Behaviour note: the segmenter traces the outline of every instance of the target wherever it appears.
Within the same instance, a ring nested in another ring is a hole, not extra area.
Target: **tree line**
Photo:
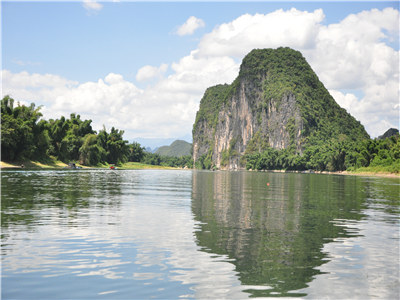
[[[247,169],[260,170],[271,170],[275,169],[296,170],[340,171],[367,168],[375,168],[384,171],[394,173],[400,173],[400,139],[398,134],[388,138],[382,139],[367,139],[356,142],[343,135],[340,136],[336,139],[333,138],[327,141],[321,142],[309,147],[301,154],[296,153],[289,148],[280,150],[269,148],[260,153],[249,153],[244,156]]]
[[[37,107],[34,103],[27,106],[16,103],[14,99],[6,95],[1,101],[1,155],[3,161],[44,160],[53,157],[64,162],[78,162],[83,165],[94,166],[106,163],[119,165],[126,162],[142,162],[151,164],[181,167],[191,163],[189,158],[175,158],[163,157],[149,153],[137,142],[130,143],[123,139],[124,131],[112,127],[109,133],[105,127],[97,133],[92,127],[92,120],[82,120],[79,114],[72,113],[68,119],[63,116],[59,119],[44,120],[40,111],[41,107]]]
[[[191,155],[176,157],[163,156],[153,153],[149,153],[137,142],[130,143],[123,139],[124,131],[112,127],[109,133],[104,126],[99,132],[94,131],[91,124],[93,120],[82,120],[78,114],[71,113],[69,119],[63,116],[59,119],[43,120],[40,108],[33,103],[27,106],[16,103],[10,96],[5,96],[1,101],[1,155],[3,161],[45,160],[52,156],[64,162],[78,162],[83,165],[94,166],[106,163],[119,165],[126,162],[139,162],[147,164],[175,167],[193,167],[193,161]],[[287,170],[304,170],[335,171],[352,170],[367,167],[382,168],[386,171],[394,173],[400,173],[400,141],[399,134],[383,139],[365,139],[361,141],[355,141],[343,134],[335,138],[314,140],[312,146],[308,146],[301,154],[290,148],[279,150],[268,147],[261,152],[248,150],[240,160],[247,169],[260,170],[282,169]],[[196,168],[211,169],[213,164],[207,164],[200,159],[196,164]]]

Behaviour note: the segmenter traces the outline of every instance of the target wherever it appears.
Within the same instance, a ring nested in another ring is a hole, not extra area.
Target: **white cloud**
[[[136,77],[137,82],[138,81],[145,81],[156,78],[160,79],[165,72],[166,72],[168,68],[168,64],[161,64],[160,67],[156,67],[148,65],[145,66],[138,70]]]
[[[205,26],[205,24],[203,20],[195,17],[193,16],[192,16],[188,18],[185,23],[178,28],[176,33],[181,36],[188,35],[192,35],[196,30]]]
[[[322,27],[318,35],[315,48],[307,56],[311,64],[316,70],[323,82],[330,88],[362,88],[367,85],[371,84],[371,80],[375,82],[383,82],[398,73],[398,53],[387,45],[381,41],[386,38],[385,31],[389,32],[392,35],[396,34],[396,25],[398,29],[398,21],[399,15],[398,11],[391,9],[386,9],[381,11],[375,10],[367,12],[362,12],[356,15],[351,15],[346,18],[340,23]]]
[[[2,70],[1,74],[2,88],[2,95],[11,95],[14,99],[34,102],[53,101],[53,96],[67,92],[72,88],[78,84],[78,82],[65,79],[57,75],[45,74],[44,75],[35,73],[31,74],[25,71],[18,73],[13,73],[7,70]]]
[[[347,102],[343,104],[343,97],[333,93],[335,99],[364,125],[372,137],[379,136],[390,127],[399,127],[399,110],[396,106],[399,100],[399,52],[384,43],[384,40],[393,40],[398,36],[399,12],[391,8],[381,10],[364,11],[355,15],[350,15],[339,23],[321,27],[316,42],[316,47],[310,51],[306,52],[306,56],[311,65],[327,88],[333,90],[358,89],[364,96],[360,99],[353,99],[349,102],[349,95],[346,95]]]
[[[150,84],[145,89],[140,89],[120,75],[112,73],[96,82],[77,83],[55,75],[31,74],[24,72],[14,74],[8,71],[3,71],[3,94],[9,93],[17,99],[34,101],[38,104],[45,104],[45,117],[57,117],[75,112],[93,120],[93,124],[99,127],[103,124],[125,130],[125,138],[142,137],[177,137],[185,135],[191,131],[200,100],[206,88],[213,85],[232,82],[238,73],[241,59],[253,48],[272,48],[280,46],[288,46],[301,51],[338,103],[359,120],[373,137],[380,135],[390,127],[398,127],[399,113],[399,52],[390,47],[386,42],[396,40],[398,35],[399,12],[391,8],[381,10],[371,10],[352,15],[335,24],[323,25],[324,13],[320,9],[310,12],[295,10],[278,10],[269,14],[243,15],[228,23],[221,24],[202,37],[197,48],[177,61],[157,66],[146,65],[137,71],[136,81],[146,81]],[[169,65],[171,74],[165,75]],[[348,88],[357,92],[351,93],[347,92]]]
[[[67,117],[73,112],[80,114],[81,118],[93,120],[92,124],[95,130],[101,129],[103,124],[109,128],[113,126],[119,129],[125,130],[125,139],[131,139],[138,136],[149,137],[177,137],[185,135],[191,128],[193,117],[197,111],[199,98],[210,81],[202,83],[203,91],[199,87],[194,95],[192,91],[197,84],[187,81],[180,81],[181,77],[173,76],[143,90],[136,87],[133,83],[126,80],[119,74],[110,73],[106,77],[95,82],[78,83],[53,75],[31,74],[27,72],[14,73],[3,69],[2,75],[3,85],[3,95],[9,94],[18,101],[34,102],[38,105],[43,105],[42,112],[46,119],[54,118]]]
[[[99,11],[103,8],[103,5],[94,0],[84,0],[83,2],[83,6],[87,11],[89,13],[95,13]]]
[[[210,33],[204,36],[199,45],[199,50],[202,55],[210,55],[215,56],[228,55],[242,58],[246,54],[255,48],[263,48],[267,47],[272,48],[287,46],[299,49],[307,49],[315,46],[315,40],[321,26],[320,23],[324,17],[322,9],[315,10],[314,12],[304,12],[293,8],[285,12],[281,9],[269,14],[257,14],[253,15],[247,14],[241,16],[231,22],[222,24],[215,29]]]

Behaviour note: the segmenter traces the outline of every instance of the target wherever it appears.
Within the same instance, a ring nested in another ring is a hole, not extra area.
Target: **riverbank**
[[[53,159],[43,162],[26,160],[28,161],[8,162],[1,161],[0,165],[0,169],[63,169],[68,167],[68,164],[61,161]],[[342,171],[330,172],[326,171],[318,172],[312,172],[319,174],[347,175],[360,176],[374,176],[381,177],[400,178],[400,173],[393,173],[367,168],[363,168],[352,171]],[[137,162],[128,162],[116,167],[116,168],[122,170],[132,170],[151,169],[174,170],[181,169],[172,167],[145,164]],[[76,164],[77,167],[81,167],[83,169],[87,168],[96,169],[109,169],[110,165],[106,164],[98,166],[85,166],[78,164]],[[271,170],[267,172],[285,173],[289,171],[281,170]]]
[[[54,159],[49,159],[51,160],[41,161],[43,162],[27,160],[14,162],[7,162],[1,161],[0,166],[1,169],[61,169],[68,168],[68,164],[58,160]],[[117,169],[126,170],[151,169],[165,169],[167,170],[180,169],[171,167],[150,165],[136,162],[128,162],[116,167]],[[97,166],[85,166],[78,164],[75,166],[85,169],[109,169],[110,165],[106,164]]]
[[[341,172],[330,172],[333,174],[346,175],[365,176],[376,176],[380,177],[399,178],[400,180],[400,174],[398,173],[381,172],[365,171],[343,171]]]
[[[251,170],[249,171],[262,172],[283,173],[297,173],[314,174],[343,175],[364,176],[388,177],[393,178],[399,178],[400,180],[400,174],[398,173],[394,173],[382,171],[369,170],[368,168],[362,168],[364,169],[359,169],[352,171],[297,171],[275,170],[261,170],[259,171],[255,170]]]
[[[5,168],[10,169],[21,169],[25,168],[30,169],[43,169],[64,168],[68,166],[67,164],[57,160],[50,160],[43,162],[27,160],[23,160],[25,161],[8,162],[2,161],[0,163],[0,168],[3,169]]]

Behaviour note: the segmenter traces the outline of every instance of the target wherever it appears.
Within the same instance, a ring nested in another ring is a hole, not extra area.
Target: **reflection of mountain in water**
[[[257,286],[248,290],[253,296],[299,296],[303,294],[290,292],[304,288],[320,271],[316,268],[328,260],[321,250],[324,244],[339,236],[344,237],[350,234],[340,227],[334,225],[333,219],[346,219],[359,220],[362,216],[360,212],[363,190],[357,177],[327,176],[308,174],[280,174],[237,172],[193,172],[193,182],[192,209],[196,220],[203,224],[196,234],[198,243],[205,251],[220,254],[227,254],[232,258],[240,277],[242,285]],[[266,286],[264,290],[261,286]]]

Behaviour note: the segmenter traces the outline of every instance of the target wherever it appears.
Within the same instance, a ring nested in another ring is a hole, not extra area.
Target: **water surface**
[[[282,174],[247,172],[225,172],[134,170],[59,170],[55,171],[5,171],[1,172],[2,194],[1,242],[2,266],[2,299],[132,299],[225,298],[274,297],[331,298],[399,298],[399,179],[308,174]]]

